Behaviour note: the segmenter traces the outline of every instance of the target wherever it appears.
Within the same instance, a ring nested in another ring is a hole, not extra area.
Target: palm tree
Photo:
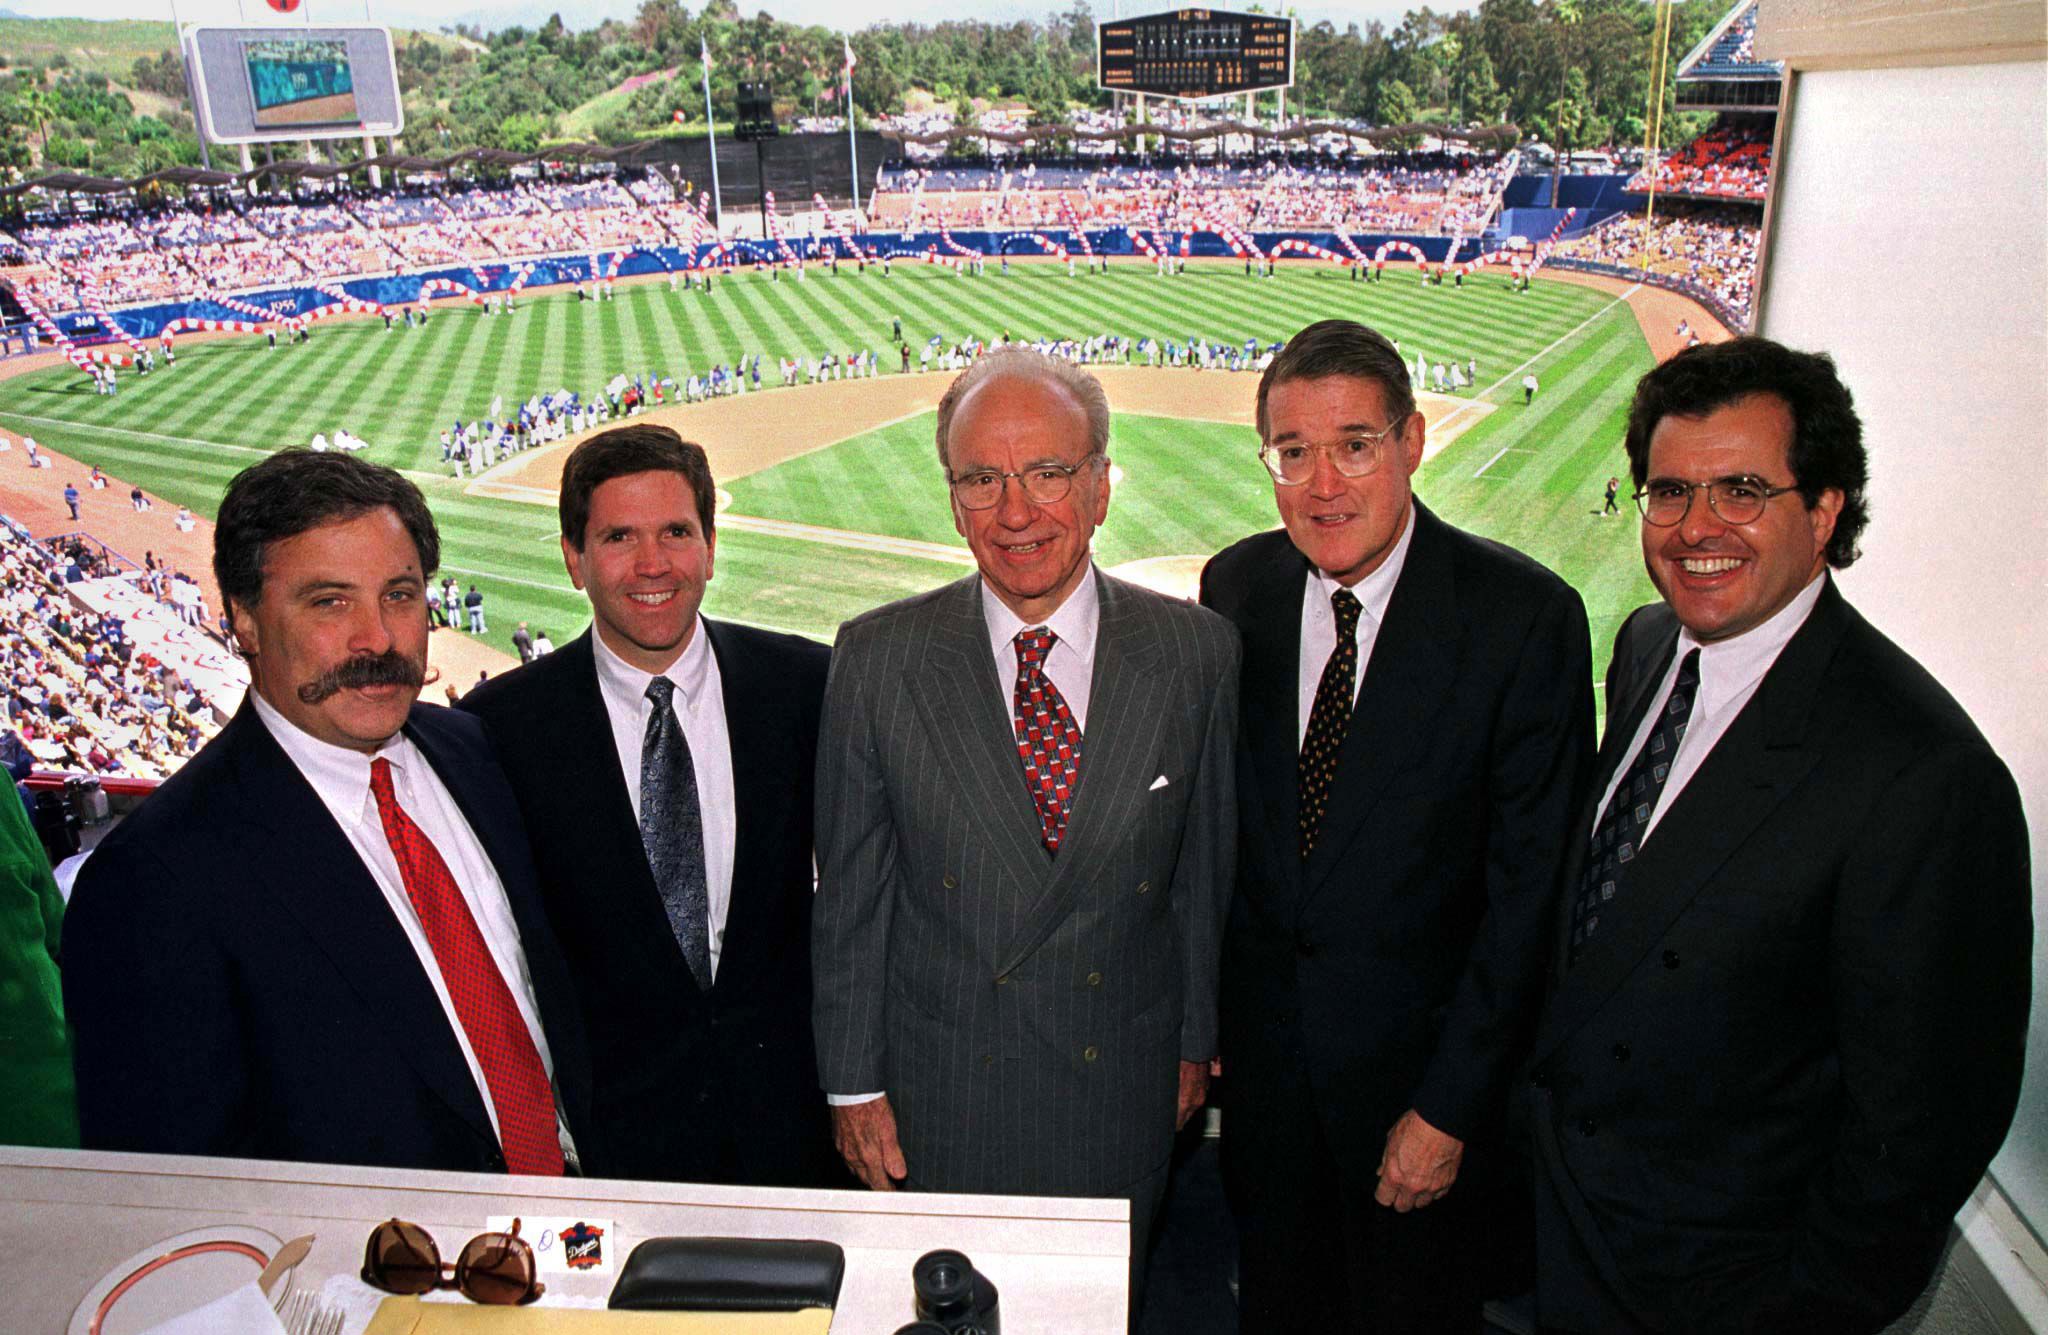
[[[16,101],[22,112],[36,123],[42,143],[43,157],[47,160],[47,123],[56,113],[57,108],[54,97],[46,87],[37,82],[17,94]]]

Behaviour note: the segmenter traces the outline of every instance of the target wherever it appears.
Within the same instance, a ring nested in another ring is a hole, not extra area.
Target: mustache
[[[305,705],[318,705],[342,690],[384,685],[406,686],[417,690],[425,683],[424,666],[392,649],[382,654],[351,658],[298,688],[296,694]]]

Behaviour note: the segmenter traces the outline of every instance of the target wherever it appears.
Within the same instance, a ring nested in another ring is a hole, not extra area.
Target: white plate
[[[211,1302],[256,1279],[283,1243],[268,1231],[250,1227],[221,1225],[187,1232],[155,1243],[112,1269],[89,1290],[74,1312],[66,1335],[132,1335]],[[290,1291],[293,1275],[287,1270],[270,1295],[274,1305],[281,1303]]]

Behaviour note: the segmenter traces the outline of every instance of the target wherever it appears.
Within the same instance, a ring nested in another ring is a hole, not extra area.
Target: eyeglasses
[[[1687,517],[1695,490],[1704,490],[1712,512],[1725,523],[1741,525],[1754,522],[1763,514],[1769,500],[1800,489],[1796,486],[1774,486],[1757,477],[1744,475],[1699,482],[1689,482],[1668,478],[1655,478],[1633,495],[1646,522],[1659,527],[1677,526]]]
[[[530,1245],[519,1237],[520,1221],[516,1218],[509,1233],[488,1232],[469,1240],[452,1266],[442,1261],[434,1240],[421,1226],[394,1218],[377,1226],[368,1239],[361,1278],[370,1285],[395,1294],[421,1294],[452,1287],[475,1302],[492,1305],[522,1305],[541,1297],[545,1287],[537,1279],[537,1261]]]
[[[964,509],[981,510],[992,508],[1000,503],[1007,480],[1017,479],[1027,498],[1037,505],[1050,505],[1063,500],[1069,493],[1074,475],[1104,459],[1106,455],[1095,451],[1071,466],[1049,463],[1034,464],[1020,472],[980,469],[949,476],[948,481],[955,499]]]
[[[1276,483],[1287,486],[1302,485],[1311,480],[1315,470],[1316,453],[1326,454],[1337,473],[1348,478],[1363,477],[1376,471],[1380,462],[1380,445],[1404,426],[1407,420],[1405,416],[1378,432],[1357,432],[1338,442],[1318,445],[1299,444],[1267,445],[1260,448],[1259,455]]]

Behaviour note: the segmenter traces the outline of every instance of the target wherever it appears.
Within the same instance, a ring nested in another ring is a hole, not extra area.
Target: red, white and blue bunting
[[[106,329],[129,346],[139,356],[145,352],[143,345],[121,325],[107,308],[103,298],[96,285],[81,273],[69,273],[78,287],[84,309],[90,314]]]
[[[983,253],[965,246],[955,241],[951,235],[947,219],[944,214],[937,214],[937,223],[941,241],[949,251],[960,256],[975,259],[984,259]]]
[[[1057,196],[1062,219],[1068,224],[1071,234],[1078,243],[1084,255],[1092,259],[1095,253],[1067,194],[1063,192]]]
[[[764,192],[764,202],[770,238],[775,244],[778,252],[783,259],[802,269],[802,259],[787,242],[780,220],[776,213],[776,202],[774,192]]]
[[[1191,224],[1188,237],[1183,240],[1183,254],[1188,253],[1193,232],[1207,231],[1221,238],[1236,256],[1248,255],[1261,260],[1267,258],[1250,236],[1230,224],[1197,217]]]
[[[879,252],[873,249],[864,249],[854,237],[851,232],[831,211],[820,194],[814,194],[813,201],[814,209],[823,216],[828,235],[835,239],[855,257],[865,256],[872,258],[877,257]]]
[[[336,303],[341,303],[347,311],[365,311],[375,314],[384,314],[385,308],[381,303],[353,297],[340,287],[315,282],[309,285],[313,291],[330,298]],[[331,308],[320,308],[324,312]]]
[[[260,325],[247,321],[234,321],[181,317],[162,326],[158,332],[160,337],[168,338],[180,333],[191,331],[246,333],[259,332]]]
[[[6,285],[13,291],[21,307],[45,338],[61,350],[68,361],[82,372],[97,377],[91,368],[91,360],[21,287],[10,282]]]
[[[1276,243],[1271,254],[1276,258],[1289,253],[1298,253],[1318,258],[1337,265],[1343,265],[1348,262],[1345,257],[1318,245],[1302,240],[1287,237]]]
[[[1375,270],[1383,270],[1390,254],[1405,254],[1411,256],[1420,269],[1427,273],[1429,261],[1422,250],[1411,243],[1400,240],[1391,240],[1378,247],[1371,257],[1371,262]]]
[[[422,282],[419,289],[418,298],[421,302],[429,301],[439,294],[444,293],[463,296],[474,303],[481,304],[484,296],[467,285],[456,280],[443,277],[429,277]]]
[[[1063,261],[1069,258],[1068,252],[1065,246],[1040,233],[1021,233],[1020,239],[1033,242],[1055,258]]]
[[[283,315],[276,311],[257,306],[232,296],[209,293],[203,293],[201,298],[238,313],[249,316],[260,324],[283,322],[289,330],[300,328],[305,322],[297,316]]]

